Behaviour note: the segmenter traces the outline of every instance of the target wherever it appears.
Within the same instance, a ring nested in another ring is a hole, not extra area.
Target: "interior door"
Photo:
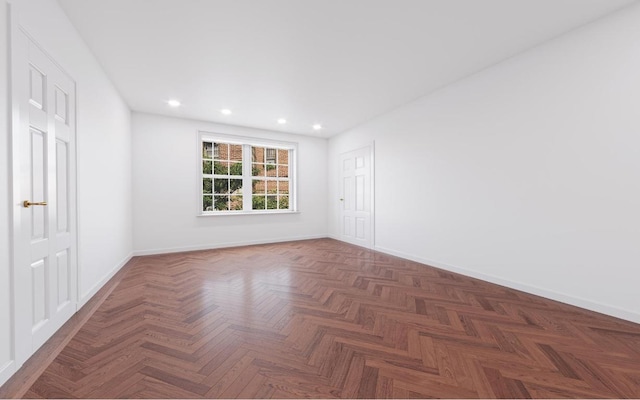
[[[75,83],[21,30],[15,28],[12,32],[13,157],[14,179],[14,317],[16,360],[19,366],[75,313],[77,300],[77,261],[75,181]]]
[[[372,203],[372,165],[371,146],[341,154],[340,165],[341,172],[340,183],[340,219],[341,239],[350,243],[370,248],[373,246]]]

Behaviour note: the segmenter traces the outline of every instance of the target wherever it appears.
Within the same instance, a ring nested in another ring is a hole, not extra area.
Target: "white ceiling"
[[[499,61],[634,2],[630,0],[58,0],[123,96],[133,110],[311,135],[318,134],[311,129],[311,124],[320,123],[325,127],[318,135],[327,136],[339,133]],[[174,110],[165,103],[171,98],[179,99],[184,105]],[[228,107],[234,114],[225,117],[218,111]],[[277,125],[276,120],[282,116],[288,120],[287,125]]]

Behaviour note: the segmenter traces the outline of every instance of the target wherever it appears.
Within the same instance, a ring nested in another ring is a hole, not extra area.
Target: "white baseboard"
[[[330,234],[326,237],[356,246],[366,249],[371,250],[375,250],[375,247],[373,243],[369,245],[365,245],[361,243],[359,243],[355,241],[351,241],[347,240],[343,237],[337,235],[331,234]]]
[[[379,246],[375,246],[375,250],[384,253],[424,264],[445,270],[496,284],[563,303],[615,317],[636,323],[640,323],[640,313],[596,302],[578,297],[557,292],[522,283],[509,280],[460,267],[440,262],[419,257]]]
[[[78,310],[92,298],[112,277],[125,265],[130,261],[133,256],[133,253],[131,253],[127,256],[119,263],[109,272],[87,291],[78,301],[77,308]]]
[[[1,386],[9,380],[9,379],[16,371],[17,370],[15,360],[10,360],[0,367],[0,386]]]
[[[133,252],[134,256],[140,256],[164,254],[184,252],[215,249],[255,245],[304,240],[327,238],[327,234],[323,234],[319,235],[299,236],[294,237],[276,238],[264,239],[247,241],[231,242],[220,243],[191,246],[187,246],[167,248],[150,249],[144,250],[137,250]]]

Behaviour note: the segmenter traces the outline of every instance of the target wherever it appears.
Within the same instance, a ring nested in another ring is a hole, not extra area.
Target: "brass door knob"
[[[47,206],[47,202],[46,201],[40,202],[31,202],[27,200],[26,199],[23,203],[24,208],[28,208],[31,206]]]

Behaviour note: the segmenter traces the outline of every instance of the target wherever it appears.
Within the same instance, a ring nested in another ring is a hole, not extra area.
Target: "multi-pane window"
[[[218,211],[243,210],[243,168],[242,164],[243,156],[243,146],[235,144],[203,142],[203,159],[202,163],[203,181],[203,211]],[[214,151],[210,151],[213,146]]]
[[[252,158],[252,209],[257,210],[264,210],[289,209],[290,184],[289,163],[289,150],[251,146]]]
[[[258,145],[247,143],[233,143],[202,136],[202,192],[201,213],[206,214],[231,213],[293,211],[295,202],[293,200],[293,153],[295,148],[292,144],[278,146]]]

